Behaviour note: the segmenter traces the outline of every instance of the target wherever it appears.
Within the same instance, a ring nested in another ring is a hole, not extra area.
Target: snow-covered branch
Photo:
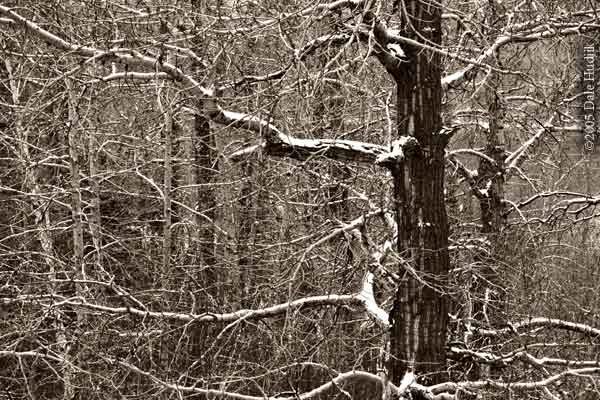
[[[385,146],[370,143],[348,140],[326,139],[311,139],[297,138],[282,131],[271,123],[256,116],[219,109],[218,111],[210,116],[213,121],[220,124],[250,130],[261,134],[265,141],[264,149],[269,155],[293,158],[302,161],[320,157],[344,161],[351,161],[375,164],[380,156],[389,153]]]
[[[540,317],[536,317],[510,324],[506,327],[501,329],[493,330],[481,329],[474,332],[478,335],[488,337],[495,337],[510,334],[518,334],[519,330],[527,329],[546,328],[560,329],[583,334],[593,337],[600,337],[600,329],[584,324],[577,323],[556,319]]]
[[[430,389],[434,394],[445,392],[455,393],[459,388],[471,390],[482,389],[513,390],[525,391],[546,388],[555,384],[560,384],[561,380],[567,377],[585,377],[600,374],[600,367],[591,367],[589,368],[573,369],[567,370],[538,381],[524,382],[509,382],[489,380],[482,381],[462,382],[448,382],[432,386]]]
[[[574,23],[568,26],[563,25],[559,25],[554,28],[545,21],[539,21],[538,20],[519,24],[508,24],[504,29],[502,34],[497,37],[495,41],[474,60],[468,60],[458,57],[454,57],[459,60],[468,62],[467,66],[442,78],[442,86],[444,90],[452,86],[456,86],[462,83],[470,77],[476,68],[483,66],[489,60],[493,58],[500,48],[511,43],[518,43],[535,41],[558,36],[567,36],[579,34],[589,31],[600,30],[600,25],[588,22]],[[537,27],[543,29],[533,29]]]
[[[294,394],[293,396],[255,396],[231,392],[226,390],[201,388],[194,386],[186,386],[165,381],[150,373],[139,368],[128,362],[119,360],[109,360],[112,362],[117,362],[122,366],[136,373],[146,377],[165,388],[171,390],[181,393],[194,393],[208,396],[210,398],[215,397],[242,400],[306,400],[326,393],[328,390],[342,386],[345,382],[359,379],[378,383],[382,380],[376,375],[362,371],[349,371],[338,375],[327,382],[307,392]],[[392,384],[390,384],[391,389],[394,394],[401,395],[399,388]]]
[[[378,324],[386,329],[390,327],[389,318],[389,314],[378,305],[375,298],[374,293],[373,287],[374,281],[374,277],[373,273],[369,272],[365,277],[363,281],[363,286],[361,291],[357,297],[362,300],[368,314],[372,316]]]
[[[109,81],[125,79],[146,81],[158,79],[169,79],[170,75],[165,72],[144,72],[126,71],[121,72],[116,72],[90,81],[89,83],[104,82],[109,82]]]
[[[487,161],[491,164],[497,167],[497,164],[495,160],[487,155],[479,151],[472,149],[455,149],[457,150],[448,151],[447,155],[449,156],[453,156],[459,154],[467,154],[476,156],[486,160]]]
[[[572,201],[579,203],[583,201],[593,201],[594,197],[587,196],[583,193],[568,191],[553,191],[551,192],[545,192],[537,193],[533,195],[527,199],[520,202],[515,205],[520,209],[526,207],[530,205],[536,201],[542,199],[551,198],[555,198],[568,197],[572,199],[566,201],[568,205]]]
[[[381,165],[392,165],[405,159],[405,157],[409,157],[413,154],[417,152],[419,148],[419,144],[417,140],[413,137],[409,136],[401,136],[400,139],[393,141],[391,146],[391,150],[378,156],[376,162]]]
[[[16,25],[21,26],[56,48],[94,60],[111,60],[134,66],[141,66],[166,73],[173,79],[183,83],[188,87],[185,88],[200,97],[212,97],[213,91],[203,87],[195,80],[173,64],[163,61],[157,58],[144,55],[134,50],[123,48],[104,50],[93,47],[75,44],[65,40],[54,34],[44,29],[37,24],[23,17],[8,7],[0,5],[0,14],[14,21]]]
[[[526,351],[518,351],[507,354],[495,354],[483,351],[474,350],[451,346],[450,353],[459,357],[468,357],[473,359],[474,361],[486,364],[494,364],[504,366],[518,362],[522,362],[537,367],[551,366],[574,367],[586,368],[589,367],[600,367],[600,360],[573,360],[557,358],[543,357],[539,358],[534,356]]]
[[[375,316],[379,323],[385,327],[388,323],[387,313],[378,307],[373,296],[373,274],[368,275],[360,292],[356,294],[342,295],[325,295],[308,297],[255,310],[244,309],[228,313],[205,313],[199,314],[164,311],[152,311],[129,306],[121,307],[115,307],[92,303],[80,298],[62,298],[55,296],[16,296],[12,298],[0,298],[0,304],[9,304],[20,303],[40,305],[53,308],[72,307],[114,315],[129,315],[147,319],[155,319],[177,321],[187,323],[196,323],[233,322],[241,319],[248,320],[272,317],[286,313],[289,309],[313,308],[317,307],[347,305],[353,304],[364,306],[369,314]]]
[[[538,129],[534,135],[524,143],[510,155],[509,155],[505,161],[506,169],[506,173],[510,174],[512,170],[518,168],[522,163],[527,150],[540,140],[546,132],[548,132],[553,128],[552,122],[555,117],[551,117],[542,127]]]
[[[207,323],[218,322],[232,322],[242,318],[246,320],[272,317],[286,312],[290,309],[295,309],[347,304],[361,304],[362,300],[355,294],[350,295],[328,295],[308,297],[256,310],[244,309],[228,313],[204,313],[200,314],[142,310],[134,307],[114,307],[87,302],[83,299],[67,299],[46,304],[47,307],[75,307],[115,315],[130,315],[148,319],[160,319],[183,322]],[[37,299],[32,297],[0,298],[0,304],[21,303],[43,304],[38,295]]]

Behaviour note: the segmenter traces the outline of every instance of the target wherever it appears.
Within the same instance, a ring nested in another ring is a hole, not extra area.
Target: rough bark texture
[[[398,384],[406,372],[414,372],[425,384],[444,380],[446,359],[445,352],[446,330],[448,319],[448,301],[443,292],[449,268],[448,242],[448,224],[444,201],[444,150],[448,140],[446,136],[439,134],[441,127],[441,93],[439,56],[410,46],[404,46],[408,61],[401,66],[399,73],[394,74],[397,83],[398,135],[410,135],[418,140],[421,150],[392,169],[394,184],[394,196],[399,230],[397,251],[405,261],[399,266],[401,281],[390,317],[391,327],[389,369],[391,383]],[[426,39],[438,45],[441,41],[440,10],[438,6],[417,0],[405,1],[409,16],[403,23],[401,35],[418,40]]]

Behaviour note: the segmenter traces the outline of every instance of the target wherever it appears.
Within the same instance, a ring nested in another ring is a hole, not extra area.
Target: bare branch
[[[184,74],[182,70],[167,62],[161,62],[156,58],[147,56],[135,51],[128,49],[117,49],[103,50],[92,47],[76,45],[61,38],[42,28],[35,23],[21,16],[8,7],[0,5],[0,14],[1,14],[15,21],[15,24],[23,27],[51,45],[55,47],[81,56],[90,57],[97,60],[102,59],[114,60],[122,62],[129,65],[149,67],[168,74],[175,80],[187,84],[187,89],[201,97],[213,95],[213,91],[203,87],[196,81],[188,75]]]
[[[574,377],[596,375],[600,372],[600,367],[589,367],[591,368],[572,369],[553,375],[543,380],[528,382],[507,382],[488,380],[484,381],[464,382],[454,383],[456,382],[448,382],[432,386],[430,389],[434,394],[445,392],[455,392],[460,388],[473,390],[478,389],[484,389],[515,390],[524,391],[540,389],[550,386],[554,384],[559,384],[561,380],[567,377],[574,376]]]
[[[536,317],[510,324],[508,327],[496,330],[490,330],[482,329],[475,332],[478,335],[488,337],[495,337],[508,334],[517,334],[519,329],[551,328],[564,330],[581,333],[593,337],[600,337],[600,329],[592,327],[586,324],[582,324],[556,319],[540,317]]]
[[[369,143],[347,140],[325,139],[307,139],[297,138],[283,132],[272,124],[256,116],[219,109],[217,112],[211,115],[211,120],[224,125],[245,129],[259,133],[266,139],[264,150],[271,155],[292,158],[303,161],[320,157],[344,161],[350,161],[376,164],[379,156],[388,153],[387,149],[383,146]]]

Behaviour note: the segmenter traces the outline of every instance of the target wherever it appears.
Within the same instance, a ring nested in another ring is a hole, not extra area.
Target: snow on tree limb
[[[293,158],[302,161],[318,157],[323,157],[343,161],[350,161],[384,165],[391,160],[397,160],[399,155],[393,148],[391,152],[384,146],[370,143],[348,140],[326,139],[311,139],[297,138],[281,131],[274,125],[256,116],[224,110],[220,109],[210,116],[213,121],[223,125],[246,129],[259,133],[265,140],[264,149],[270,155]]]
[[[488,60],[494,56],[501,47],[511,43],[517,43],[530,42],[558,36],[566,36],[580,34],[587,31],[596,30],[600,28],[597,24],[590,23],[562,24],[557,24],[553,27],[545,21],[542,20],[517,24],[513,24],[509,23],[504,29],[502,34],[497,37],[495,41],[474,60],[467,60],[456,57],[457,60],[466,61],[469,65],[442,78],[442,86],[444,90],[448,89],[450,85],[456,86],[467,80],[473,71],[478,67],[484,65]],[[533,28],[535,28],[544,28],[541,30]]]
[[[358,296],[362,300],[365,307],[367,311],[375,320],[378,324],[386,329],[390,327],[389,318],[389,314],[378,305],[375,299],[374,294],[373,286],[374,282],[374,273],[368,272],[363,281],[363,286],[361,291]]]
[[[435,385],[429,388],[435,394],[446,392],[454,393],[460,388],[473,390],[480,389],[514,390],[525,391],[546,388],[555,384],[560,384],[561,379],[572,376],[578,377],[594,376],[600,374],[600,367],[589,367],[591,368],[570,369],[554,375],[549,376],[548,378],[537,381],[525,382],[509,382],[490,380],[466,382],[448,382]]]
[[[459,154],[468,154],[476,156],[486,160],[487,161],[492,165],[496,167],[498,167],[496,162],[494,159],[487,155],[481,152],[474,149],[456,149],[447,152],[447,156],[453,156]]]
[[[570,216],[575,217],[574,223],[593,218],[595,215],[594,213],[582,214],[587,210],[595,207],[600,204],[600,196],[590,196],[583,193],[568,191],[553,191],[551,192],[543,192],[532,195],[531,197],[518,203],[509,202],[513,207],[508,212],[509,215],[512,211],[517,211],[525,222],[537,222],[546,223],[551,221],[558,216]],[[538,200],[557,197],[556,203],[552,207],[546,218],[537,218],[527,219],[523,217],[520,210],[529,206]],[[578,217],[583,214],[583,217]]]
[[[410,136],[402,136],[401,138],[392,142],[390,151],[382,154],[377,157],[376,163],[381,165],[392,164],[402,161],[406,157],[410,156],[419,150],[419,143],[414,137]]]
[[[144,72],[126,71],[121,72],[115,72],[105,76],[88,81],[88,83],[105,82],[116,80],[125,79],[147,81],[157,79],[167,79],[171,76],[165,72]]]
[[[198,314],[161,311],[150,311],[132,307],[114,307],[98,304],[90,303],[80,298],[46,303],[45,307],[74,307],[111,314],[131,315],[143,318],[160,319],[184,322],[206,323],[221,322],[231,322],[242,318],[247,319],[257,319],[271,317],[285,313],[288,309],[298,309],[306,307],[315,307],[348,304],[362,304],[363,302],[356,293],[349,295],[327,295],[308,297],[255,310],[244,309],[228,313],[208,313]],[[41,304],[42,298],[36,297],[0,298],[0,304],[22,303]]]
[[[194,386],[186,386],[175,383],[170,383],[160,379],[154,375],[137,367],[130,363],[120,360],[109,360],[119,364],[138,374],[143,375],[167,389],[182,393],[195,393],[213,397],[241,400],[303,400],[312,398],[323,394],[332,389],[342,385],[346,382],[356,379],[368,380],[377,383],[382,380],[376,375],[363,371],[349,371],[344,373],[340,373],[329,381],[307,392],[295,394],[292,396],[256,396],[248,395],[217,389],[207,389]],[[390,387],[395,394],[402,395],[398,387],[390,383]]]
[[[29,358],[42,359],[59,362],[59,363],[63,363],[67,361],[64,358],[49,354],[47,351],[43,352],[32,350],[33,351],[28,351],[0,350],[0,358],[7,357],[25,358],[25,357]]]
[[[518,334],[518,331],[524,329],[549,328],[559,329],[584,334],[592,337],[596,337],[600,338],[600,329],[584,324],[576,323],[557,319],[540,317],[536,317],[509,324],[507,327],[495,330],[481,329],[474,332],[478,335],[488,337],[495,337],[508,334]]]
[[[103,50],[92,47],[74,44],[63,39],[44,29],[32,21],[18,14],[8,7],[0,5],[0,14],[12,19],[16,25],[20,25],[36,35],[49,44],[57,48],[96,60],[106,59],[119,61],[128,65],[138,66],[142,66],[166,73],[175,80],[187,84],[187,89],[201,97],[213,97],[213,91],[203,87],[195,80],[178,68],[170,63],[161,61],[157,58],[146,56],[134,50],[121,48],[117,49]]]
[[[105,360],[111,363],[116,363],[138,374],[146,377],[167,389],[175,391],[179,393],[194,393],[225,398],[243,400],[286,400],[309,399],[323,394],[332,388],[336,388],[348,381],[359,379],[371,381],[377,383],[382,379],[376,375],[363,371],[349,371],[344,373],[340,373],[329,381],[307,392],[291,396],[268,396],[270,397],[248,395],[216,389],[207,389],[194,386],[187,386],[168,382],[159,378],[151,373],[143,370],[132,364],[123,360],[105,358]],[[47,353],[48,352],[32,351],[0,351],[0,358],[7,357],[43,359],[50,361],[54,361],[62,364],[66,362],[64,358],[55,356]],[[411,389],[407,386],[402,390],[393,384],[389,383],[391,389],[395,394],[399,395],[403,394],[406,389]],[[411,382],[418,389],[423,388]],[[297,365],[303,365],[306,363],[297,363]],[[313,363],[309,364],[318,365]]]
[[[210,116],[213,121],[220,124],[249,130],[259,133],[265,139],[265,143],[261,145],[268,154],[276,156],[293,158],[302,161],[308,160],[317,157],[322,157],[342,161],[359,162],[389,167],[416,153],[419,147],[417,140],[409,136],[404,136],[393,142],[391,148],[371,143],[349,140],[327,139],[311,139],[297,138],[281,131],[274,125],[256,116],[224,110],[220,109]],[[259,147],[253,146],[235,153],[233,157],[237,158],[256,151]]]
[[[575,360],[556,358],[544,357],[538,358],[526,351],[518,351],[505,354],[497,354],[481,351],[466,349],[454,346],[449,349],[451,354],[460,357],[470,357],[476,362],[487,364],[493,364],[505,366],[519,362],[522,362],[536,367],[551,366],[578,367],[600,367],[600,360]]]
[[[200,323],[233,322],[241,319],[248,320],[272,317],[286,313],[290,309],[312,308],[326,306],[334,306],[355,304],[364,306],[367,312],[376,318],[380,325],[387,326],[387,313],[376,304],[373,293],[373,275],[369,274],[366,279],[360,293],[347,295],[325,295],[308,297],[259,309],[244,309],[228,313],[208,313],[198,314],[161,311],[152,311],[129,306],[121,307],[115,307],[92,303],[80,298],[70,299],[61,299],[56,296],[18,296],[14,298],[0,298],[0,304],[10,304],[17,303],[36,304],[48,307],[77,307],[83,309],[115,315],[130,315],[148,319],[158,319],[176,321],[188,323]]]
[[[509,155],[505,161],[506,166],[506,170],[508,174],[514,169],[520,166],[524,160],[524,156],[529,148],[539,141],[542,136],[547,132],[551,130],[553,126],[552,123],[554,116],[553,116],[540,128],[537,131],[531,138],[524,143],[510,155]]]

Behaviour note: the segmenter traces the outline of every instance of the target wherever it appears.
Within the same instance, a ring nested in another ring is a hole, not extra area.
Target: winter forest
[[[286,0],[0,0],[0,399],[62,399],[351,400],[600,399],[600,128],[600,61],[600,8],[594,0]]]

